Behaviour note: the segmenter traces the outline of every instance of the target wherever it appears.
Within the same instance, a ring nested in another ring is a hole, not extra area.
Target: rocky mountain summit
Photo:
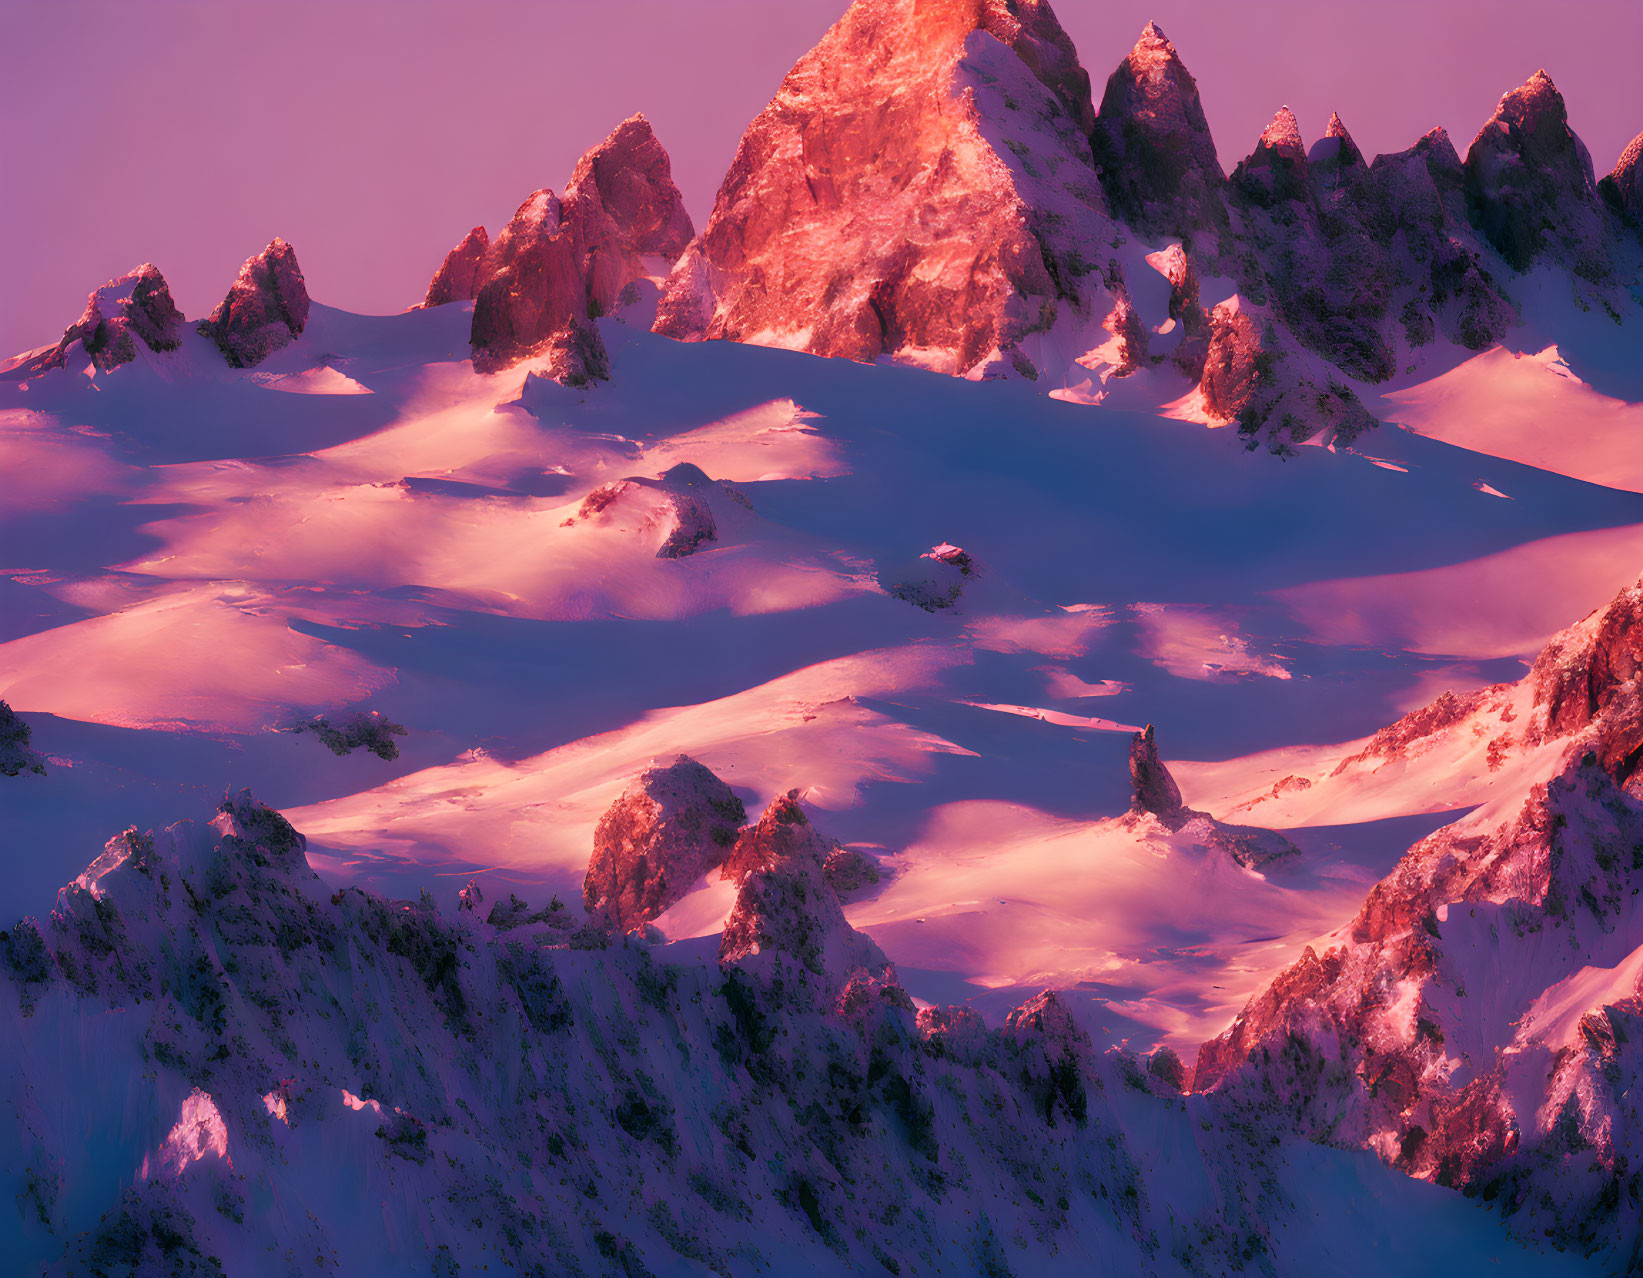
[[[1091,139],[1112,213],[1146,236],[1177,236],[1188,250],[1208,251],[1213,263],[1216,247],[1213,238],[1227,230],[1226,180],[1194,80],[1160,27],[1150,21],[1134,47],[1108,79]],[[1198,241],[1206,231],[1213,239],[1205,246]]]
[[[886,355],[962,376],[998,367],[1035,373],[1025,342],[1061,322],[1098,324],[1110,307],[1089,244],[1111,240],[1088,230],[1108,223],[1088,135],[1093,114],[1085,76],[1047,3],[1022,4],[859,0],[787,76],[776,96],[745,132],[706,228],[673,270],[659,309],[655,331],[683,339],[727,338],[867,361]]]
[[[494,241],[477,226],[450,252],[428,286],[425,307],[472,299],[475,304],[471,335],[475,368],[487,372],[533,358],[544,358],[551,377],[574,386],[609,376],[608,359],[593,319],[616,309],[632,282],[657,272],[647,259],[657,260],[664,272],[692,239],[693,229],[672,176],[668,157],[645,118],[636,114],[580,158],[561,197],[544,188],[529,197]]]
[[[232,368],[251,368],[301,335],[308,317],[310,302],[304,277],[291,246],[277,237],[260,253],[247,260],[225,298],[197,329],[215,343]]]
[[[1313,1139],[1369,1148],[1409,1173],[1505,1202],[1519,1229],[1555,1237],[1561,1246],[1640,1253],[1629,1145],[1643,1134],[1643,1112],[1634,1098],[1643,1062],[1631,1045],[1643,1027],[1643,917],[1636,900],[1643,877],[1643,807],[1636,789],[1643,754],[1643,586],[1642,582],[1548,644],[1521,685],[1531,710],[1523,722],[1502,688],[1420,711],[1379,749],[1416,753],[1424,736],[1504,727],[1490,760],[1513,750],[1538,750],[1544,775],[1414,845],[1322,955],[1310,949],[1199,1053],[1192,1084],[1285,1116]]]
[[[1198,406],[1211,422],[1239,422],[1249,442],[1281,452],[1306,439],[1348,442],[1375,424],[1359,390],[1392,378],[1419,349],[1440,340],[1481,351],[1517,323],[1516,275],[1542,262],[1567,270],[1618,316],[1617,264],[1637,256],[1620,244],[1634,209],[1635,157],[1598,185],[1557,91],[1543,72],[1507,96],[1462,161],[1440,128],[1405,151],[1368,162],[1337,113],[1310,149],[1296,115],[1282,107],[1229,179],[1222,170],[1193,78],[1166,35],[1152,23],[1109,78],[1096,111],[1072,46],[1048,5],[858,0],[793,70],[744,135],[707,227],[674,267],[657,314],[656,331],[684,340],[731,339],[865,361],[887,358],[960,376],[1072,377],[1076,365],[1107,381],[1164,363],[1199,383]],[[1168,313],[1137,280],[1149,268],[1169,275]],[[1214,295],[1183,303],[1180,284],[1214,279]],[[1206,364],[1214,312],[1217,356]]]

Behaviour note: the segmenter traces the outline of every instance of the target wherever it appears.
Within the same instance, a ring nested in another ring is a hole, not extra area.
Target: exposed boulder
[[[5,701],[0,701],[0,775],[15,776],[25,772],[43,775],[46,770],[43,758],[30,747],[32,729]]]
[[[477,296],[482,274],[482,263],[491,243],[485,226],[476,226],[449,252],[431,281],[422,305],[429,308],[453,302],[473,300]]]
[[[230,365],[237,368],[252,368],[270,355],[288,345],[302,333],[311,307],[305,281],[292,247],[277,237],[259,254],[247,260],[222,303],[197,328],[214,341]]]
[[[719,952],[720,963],[731,963],[771,980],[789,977],[815,992],[829,1005],[855,976],[894,985],[894,969],[876,943],[850,926],[826,877],[825,865],[832,846],[818,833],[799,804],[797,790],[775,798],[757,824],[743,831],[724,867],[724,876],[741,881],[737,899],[724,929]]]
[[[75,346],[79,346],[97,369],[106,372],[136,359],[139,341],[156,354],[178,348],[183,317],[174,303],[163,275],[154,265],[146,263],[92,291],[80,319],[66,329],[57,346],[41,351],[7,372],[8,379],[28,378],[65,365]]]
[[[746,813],[742,803],[728,786],[703,765],[683,754],[668,766],[648,768],[609,808],[598,824],[583,889],[584,903],[590,917],[624,933],[640,928],[679,901],[704,874],[722,863],[735,842]]]
[[[1198,232],[1222,233],[1227,227],[1226,182],[1195,83],[1166,36],[1155,23],[1149,23],[1132,50],[1108,79],[1092,135],[1103,186],[1114,214],[1144,233],[1178,236],[1190,242]]]
[[[1094,324],[1111,303],[1093,272],[1112,237],[1086,131],[1091,112],[1086,78],[1048,4],[963,0],[859,0],[793,68],[775,98],[746,130],[706,228],[673,270],[659,308],[655,331],[678,338],[739,340],[867,361],[887,356],[952,374],[1038,373],[1022,343],[1052,328],[1065,307]]]
[[[661,484],[672,505],[673,526],[657,551],[657,558],[672,559],[682,558],[697,552],[703,545],[718,540],[718,531],[709,496],[718,486],[698,466],[681,462],[662,475]]]
[[[1538,259],[1549,258],[1591,282],[1606,282],[1612,273],[1608,226],[1597,193],[1589,151],[1569,127],[1564,99],[1542,69],[1521,86],[1507,93],[1471,144],[1464,165],[1465,192],[1473,222],[1513,269],[1526,272]]]

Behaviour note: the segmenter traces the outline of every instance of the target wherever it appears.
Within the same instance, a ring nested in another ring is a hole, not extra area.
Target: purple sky
[[[844,9],[846,0],[534,0],[530,3],[376,0],[275,4],[236,0],[0,0],[0,354],[54,341],[96,285],[146,259],[158,264],[190,318],[210,311],[244,259],[278,234],[293,243],[317,300],[359,311],[392,312],[418,301],[445,251],[477,222],[495,232],[532,189],[563,184],[577,156],[635,110],[646,112],[673,158],[675,175],[699,227],[745,123],[768,101],[786,70]],[[1401,149],[1434,124],[1446,125],[1461,151],[1503,93],[1544,65],[1568,100],[1572,123],[1603,173],[1643,125],[1643,5],[1636,0],[1378,0],[1374,3],[1310,0],[1063,0],[1056,8],[1099,88],[1150,17],[1159,21],[1196,77],[1225,165],[1246,153],[1279,104],[1292,106],[1309,141],[1337,108],[1365,153]]]

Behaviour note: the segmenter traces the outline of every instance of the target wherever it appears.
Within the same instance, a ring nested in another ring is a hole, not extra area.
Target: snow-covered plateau
[[[706,224],[693,225],[645,117],[626,119],[568,177],[468,232],[396,316],[336,310],[283,239],[252,256],[211,314],[185,320],[154,263],[99,286],[62,337],[0,365],[0,848],[0,1178],[0,1274],[1282,1274],[1633,1273],[1643,1258],[1643,426],[1643,150],[1600,177],[1544,72],[1509,92],[1464,153],[1438,128],[1394,156],[1362,156],[1344,125],[1278,113],[1246,158],[1224,167],[1177,49],[1152,23],[1098,94],[1045,0],[857,0],[749,125]]]

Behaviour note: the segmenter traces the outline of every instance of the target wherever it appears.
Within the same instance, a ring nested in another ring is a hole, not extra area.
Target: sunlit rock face
[[[564,194],[565,215],[576,223],[582,242],[582,264],[590,310],[595,315],[611,313],[626,285],[648,273],[644,257],[659,257],[672,264],[692,240],[695,231],[671,174],[670,159],[642,114],[623,122],[609,137],[581,157]]]
[[[247,260],[224,300],[199,327],[200,332],[214,341],[230,365],[239,368],[254,367],[271,354],[287,346],[301,334],[306,323],[310,304],[305,280],[291,246],[277,237],[259,254]]]
[[[480,279],[481,266],[490,243],[485,226],[475,226],[447,256],[431,281],[422,306],[429,307],[443,305],[451,302],[471,300],[477,295]]]
[[[786,77],[777,95],[745,132],[706,229],[673,270],[659,308],[656,331],[676,338],[739,340],[867,361],[889,356],[957,375],[1009,370],[1035,375],[1020,343],[1055,323],[1064,306],[1083,313],[1106,300],[1094,271],[1112,240],[1086,131],[1091,115],[1087,80],[1048,4],[940,0],[859,0]]]
[[[1162,30],[1150,22],[1131,51],[1108,79],[1092,135],[1103,184],[1114,215],[1147,234],[1180,236],[1190,244],[1196,233],[1225,231],[1227,221],[1225,201],[1226,183],[1195,82]]]
[[[1635,1219],[1624,1206],[1629,1148],[1643,1136],[1643,1106],[1635,1095],[1643,1068],[1637,1037],[1643,1022],[1635,965],[1643,871],[1643,805],[1631,791],[1643,740],[1637,673],[1643,648],[1643,586],[1633,585],[1605,608],[1551,640],[1526,677],[1533,709],[1514,729],[1531,749],[1546,749],[1545,779],[1505,795],[1416,844],[1370,894],[1341,943],[1321,955],[1310,949],[1246,1007],[1229,1030],[1201,1048],[1192,1084],[1291,1116],[1306,1136],[1367,1147],[1414,1175],[1508,1199],[1530,1233],[1544,1233],[1563,1246],[1595,1247],[1635,1235]],[[1422,728],[1468,715],[1513,724],[1510,699],[1446,697],[1407,719],[1417,735],[1387,730],[1387,758],[1419,759]]]
[[[631,931],[658,917],[684,896],[704,874],[721,864],[735,841],[746,814],[741,800],[708,768],[682,754],[668,766],[649,769],[615,801],[598,823],[583,891],[587,913],[617,931]]]
[[[1555,737],[1586,730],[1596,731],[1591,744],[1599,762],[1619,780],[1635,789],[1643,759],[1643,694],[1637,681],[1643,668],[1643,586],[1642,582],[1621,592],[1608,606],[1556,637],[1539,655],[1529,677],[1535,689],[1535,706],[1544,713],[1544,734]]]
[[[9,376],[26,377],[64,366],[77,346],[98,370],[107,372],[137,358],[139,340],[148,350],[158,353],[177,349],[183,317],[174,303],[163,275],[154,265],[146,263],[92,291],[80,319],[66,329],[58,345],[36,354]]]
[[[608,355],[589,314],[577,225],[565,218],[561,200],[546,188],[531,195],[493,242],[483,262],[483,281],[477,289],[471,331],[472,357],[476,371],[493,372],[529,359],[542,359],[550,376],[566,385],[583,385],[609,376]]]
[[[1548,258],[1590,281],[1606,281],[1613,267],[1607,238],[1610,230],[1598,197],[1589,152],[1568,125],[1565,102],[1543,69],[1506,95],[1472,142],[1465,161],[1465,192],[1474,222],[1492,245],[1514,270],[1525,271],[1539,260]]]
[[[1643,133],[1639,133],[1624,149],[1613,171],[1598,182],[1599,193],[1611,209],[1643,239]]]
[[[569,386],[609,377],[608,358],[592,318],[613,310],[627,284],[647,274],[646,256],[671,262],[691,239],[692,227],[671,177],[669,159],[643,116],[634,116],[581,158],[561,198],[546,188],[533,194],[476,262],[472,285],[475,308],[471,331],[474,365],[481,371],[494,371],[527,359],[544,358],[549,375]],[[471,233],[441,268],[429,290],[432,298],[448,268],[453,299],[458,296],[476,233]]]

